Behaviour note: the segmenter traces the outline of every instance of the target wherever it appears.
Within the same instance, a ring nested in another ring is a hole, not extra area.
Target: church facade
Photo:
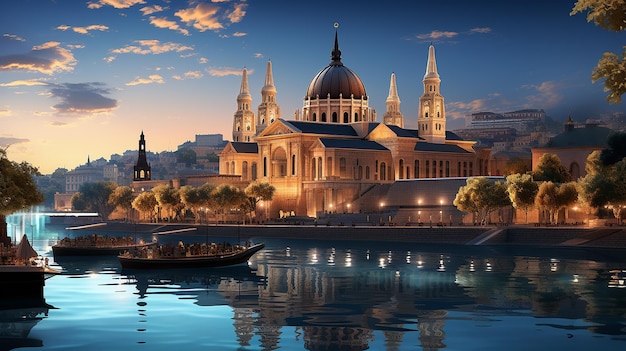
[[[233,141],[228,143],[220,155],[220,174],[241,176],[241,180],[267,182],[276,187],[276,193],[270,204],[269,216],[276,217],[279,211],[316,217],[333,212],[366,212],[379,210],[379,203],[374,194],[398,180],[422,178],[445,178],[487,175],[489,150],[475,150],[473,141],[465,141],[446,129],[446,116],[443,96],[440,91],[441,81],[437,69],[434,46],[429,47],[426,71],[423,80],[424,92],[419,99],[418,130],[404,128],[404,118],[400,110],[400,99],[397,91],[395,74],[391,74],[389,93],[382,123],[376,121],[376,111],[370,107],[365,87],[358,75],[343,64],[336,31],[330,63],[313,78],[307,89],[301,112],[297,112],[294,120],[283,120],[277,103],[271,63],[268,62],[261,103],[256,117],[251,109],[252,101],[248,87],[247,72],[243,71],[240,93],[237,98],[238,108],[234,116]]]

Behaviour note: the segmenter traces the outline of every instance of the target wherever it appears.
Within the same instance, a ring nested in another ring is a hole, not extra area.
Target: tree
[[[154,194],[151,190],[147,192],[142,192],[134,199],[132,203],[132,207],[142,213],[144,213],[144,218],[148,217],[148,214],[151,220],[155,214],[158,203]]]
[[[608,135],[607,142],[608,148],[601,151],[600,159],[604,165],[612,165],[622,160],[626,155],[626,132],[617,132],[613,131]]]
[[[528,210],[533,207],[536,195],[538,191],[538,186],[530,174],[514,174],[506,177],[507,190],[510,200],[515,208],[523,210],[526,215],[526,223],[528,223]]]
[[[7,233],[7,228],[6,217],[11,214],[18,211],[27,209],[32,206],[43,202],[43,195],[38,191],[35,183],[33,177],[39,175],[38,169],[26,162],[19,163],[9,160],[6,155],[6,149],[0,149],[0,242],[9,245],[11,241]]]
[[[197,188],[189,185],[185,185],[179,189],[180,198],[185,207],[186,208],[192,211],[197,221],[201,218],[201,209],[204,204],[204,199],[202,198],[200,190]]]
[[[256,205],[261,201],[270,201],[272,200],[276,190],[274,186],[266,182],[253,182],[246,187],[244,191],[246,195],[250,198],[250,211],[256,211]]]
[[[184,163],[186,167],[190,167],[192,163],[193,164],[197,164],[197,156],[195,151],[189,148],[184,148],[177,151],[176,154],[177,159],[177,163]]]
[[[537,167],[534,173],[533,171],[533,177],[535,181],[550,181],[556,183],[565,183],[571,181],[571,175],[567,169],[562,165],[560,160],[558,156],[554,154],[546,153],[539,158]]]
[[[621,220],[622,209],[626,207],[626,158],[612,165],[602,167],[598,166],[599,153],[594,151],[587,159],[587,168],[588,172],[584,178],[580,179],[579,184],[582,192],[581,198],[592,207],[599,208],[607,207],[611,209],[616,219]]]
[[[506,183],[499,181],[492,182],[489,178],[484,177],[471,177],[466,180],[466,185],[459,188],[453,203],[458,209],[464,212],[478,214],[481,225],[485,224],[490,214],[494,211],[500,208],[511,204],[507,191]]]
[[[128,220],[130,216],[129,215],[130,209],[132,209],[132,204],[134,197],[133,191],[131,187],[127,186],[117,186],[111,194],[108,201],[112,206],[118,207],[122,209],[126,212],[126,219]]]
[[[109,198],[117,186],[113,181],[100,181],[95,182],[85,183],[80,186],[79,191],[81,200],[84,201],[85,207],[82,209],[92,211],[99,213],[102,218],[106,220],[116,207],[109,202]],[[74,200],[71,201],[74,208]]]
[[[518,157],[514,157],[506,161],[504,168],[503,174],[506,175],[519,174],[523,174],[528,172],[532,170],[532,163],[530,159],[527,159]]]
[[[240,208],[244,201],[248,201],[245,194],[241,189],[227,184],[221,184],[215,188],[213,193],[216,209],[220,211],[224,215],[229,211],[234,208]]]
[[[573,15],[587,11],[587,21],[592,22],[604,29],[611,31],[622,31],[626,29],[626,3],[622,0],[578,0],[569,15]],[[611,103],[621,103],[621,97],[626,91],[626,55],[626,47],[621,59],[615,53],[605,52],[594,69],[591,78],[594,83],[599,80],[604,79],[604,90],[609,93],[606,99]]]
[[[180,211],[184,208],[184,206],[181,201],[180,195],[178,190],[172,187],[167,184],[160,184],[153,188],[152,190],[160,208],[166,212],[167,216],[170,220],[178,216]]]
[[[578,197],[578,192],[574,182],[565,183],[560,186],[552,182],[548,181],[549,182],[543,182],[539,187],[535,202],[538,207],[549,212],[549,222],[553,224],[557,222],[556,215],[561,209],[569,206],[577,201]]]

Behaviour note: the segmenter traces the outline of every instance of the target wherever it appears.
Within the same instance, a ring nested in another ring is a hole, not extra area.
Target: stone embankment
[[[206,235],[214,237],[238,237],[243,240],[252,239],[264,239],[338,240],[378,241],[441,244],[456,244],[491,245],[525,245],[571,247],[591,247],[617,249],[626,249],[626,227],[605,227],[591,228],[576,226],[550,227],[518,226],[492,227],[468,226],[396,226],[345,226],[283,225],[279,224],[257,225],[209,225],[177,224],[135,224],[111,222],[104,226],[92,229],[92,232],[105,232],[147,233],[184,231],[194,226],[196,235]],[[495,234],[480,241],[481,235],[490,231]]]

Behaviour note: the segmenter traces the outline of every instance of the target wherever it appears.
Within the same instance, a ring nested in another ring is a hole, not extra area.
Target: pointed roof
[[[258,152],[258,144],[255,142],[231,142],[231,145],[236,152],[239,153],[250,153],[257,154]]]
[[[425,74],[424,79],[439,79],[439,75],[438,75],[436,62],[434,46],[431,44],[429,47],[429,51],[427,65],[426,73]]]
[[[33,249],[26,235],[27,234],[24,234],[16,250],[16,257],[23,259],[28,259],[32,257],[37,257],[38,253]]]
[[[252,100],[251,94],[250,94],[248,85],[247,70],[248,69],[244,68],[242,74],[242,79],[241,83],[240,92],[237,98],[237,100]]]
[[[392,73],[391,75],[389,93],[386,102],[400,102],[400,100],[397,92],[396,79],[395,73]]]
[[[266,68],[266,72],[264,85],[262,89],[262,93],[276,93],[276,89],[274,85],[272,66],[271,61],[268,60]]]

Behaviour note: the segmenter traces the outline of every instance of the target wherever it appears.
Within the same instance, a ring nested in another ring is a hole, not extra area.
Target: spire
[[[237,100],[247,99],[251,100],[251,96],[249,91],[247,74],[247,70],[245,67],[243,70],[240,91]]]
[[[330,65],[343,65],[341,61],[341,51],[339,50],[338,39],[338,30],[339,24],[334,22],[335,34],[334,48],[331,54],[332,61],[331,61]]]
[[[387,100],[387,102],[396,101],[400,102],[399,101],[399,97],[397,92],[396,79],[395,73],[392,73],[391,76],[390,84],[389,93]]]
[[[424,77],[424,79],[435,78],[435,79],[439,79],[439,75],[438,75],[436,62],[435,55],[434,46],[431,44],[429,47],[429,51],[427,65],[426,73]]]
[[[262,89],[262,93],[276,92],[276,88],[275,88],[274,84],[271,61],[268,60],[266,70],[265,81],[264,85]]]

